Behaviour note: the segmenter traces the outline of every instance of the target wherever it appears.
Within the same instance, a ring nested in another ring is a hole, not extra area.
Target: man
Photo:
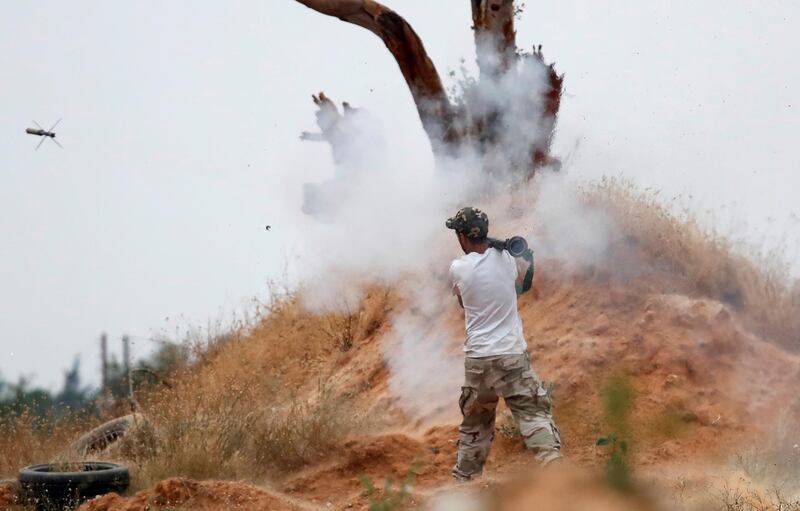
[[[560,458],[560,434],[552,418],[550,396],[531,367],[517,306],[517,295],[528,291],[532,287],[533,257],[530,248],[517,260],[506,251],[490,247],[488,241],[488,216],[478,208],[464,207],[446,221],[447,228],[454,230],[465,255],[453,261],[450,269],[453,291],[464,311],[466,329],[465,354],[465,381],[459,403],[463,417],[459,432],[457,462],[452,471],[454,477],[461,482],[481,476],[493,440],[496,407],[501,396],[514,416],[527,448],[531,449],[540,463],[545,464]]]

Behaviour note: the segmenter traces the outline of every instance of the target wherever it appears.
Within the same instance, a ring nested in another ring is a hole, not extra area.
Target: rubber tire
[[[97,427],[80,437],[72,446],[74,452],[84,455],[92,453],[102,452],[110,445],[123,437],[132,426],[138,422],[144,421],[144,417],[140,414],[134,413],[111,420]]]
[[[84,501],[111,492],[122,493],[129,487],[130,477],[128,468],[121,465],[104,462],[87,461],[66,464],[81,468],[81,471],[65,472],[54,470],[63,469],[65,464],[43,464],[33,465],[23,468],[18,475],[22,498],[27,502],[35,505],[38,510],[56,510],[69,509]]]

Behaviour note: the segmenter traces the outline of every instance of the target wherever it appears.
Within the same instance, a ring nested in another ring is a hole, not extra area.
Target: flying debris
[[[33,122],[39,129],[27,128],[26,133],[42,137],[41,141],[39,143],[36,147],[37,151],[46,138],[50,138],[53,142],[61,148],[64,148],[59,142],[54,139],[56,135],[54,131],[55,127],[60,123],[61,119],[60,119],[48,130],[46,130],[34,120]]]

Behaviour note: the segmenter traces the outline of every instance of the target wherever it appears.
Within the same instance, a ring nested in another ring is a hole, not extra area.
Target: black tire
[[[69,509],[96,496],[112,492],[121,493],[127,489],[130,479],[127,467],[111,463],[101,462],[72,462],[60,464],[42,464],[29,466],[21,470],[18,475],[23,499],[40,510],[58,510]]]
[[[75,452],[82,456],[92,453],[102,452],[111,444],[123,437],[136,423],[144,420],[143,415],[134,413],[107,422],[95,428],[82,436],[74,443],[72,447]]]

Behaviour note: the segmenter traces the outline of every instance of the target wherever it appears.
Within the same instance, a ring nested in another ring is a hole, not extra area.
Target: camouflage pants
[[[551,400],[549,391],[544,387],[531,367],[529,354],[507,355],[483,358],[467,358],[465,364],[465,381],[459,403],[463,417],[459,432],[457,461],[452,471],[456,479],[467,480],[480,475],[489,453],[494,436],[496,408],[500,396],[504,398],[516,421],[527,448],[532,450],[539,461],[544,464],[560,457],[560,434],[551,415]]]

